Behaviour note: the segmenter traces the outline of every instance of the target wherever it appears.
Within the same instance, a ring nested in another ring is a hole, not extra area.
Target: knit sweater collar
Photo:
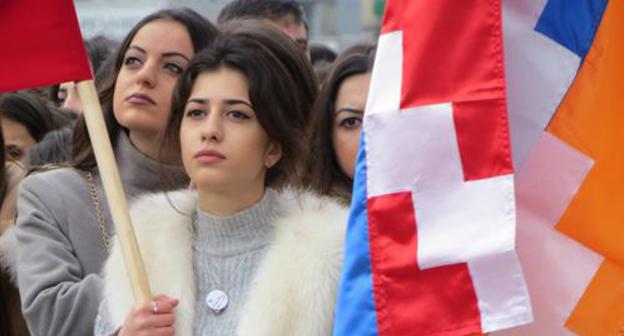
[[[267,190],[260,201],[254,205],[237,213],[226,216],[217,216],[204,211],[197,207],[194,228],[196,236],[197,247],[209,254],[221,256],[230,256],[248,252],[266,246],[272,238],[273,228],[273,222],[280,212],[276,191]]]
[[[120,132],[116,147],[116,157],[118,164],[121,178],[128,194],[133,195],[138,193],[177,189],[184,186],[188,178],[182,166],[170,165],[163,164],[151,158],[137,150],[128,137],[125,132]]]

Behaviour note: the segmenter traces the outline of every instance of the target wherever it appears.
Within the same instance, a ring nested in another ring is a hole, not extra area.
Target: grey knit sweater
[[[196,236],[194,243],[194,261],[198,296],[196,303],[195,335],[234,335],[239,319],[239,313],[245,300],[246,291],[257,266],[273,236],[273,221],[278,214],[275,193],[268,190],[261,201],[252,207],[231,216],[222,217],[211,215],[198,209],[197,219],[194,224]],[[229,299],[229,304],[226,309],[217,314],[210,309],[206,303],[206,295],[215,288],[226,292]]]

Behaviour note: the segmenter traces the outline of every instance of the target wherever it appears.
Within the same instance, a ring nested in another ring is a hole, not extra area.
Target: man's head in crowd
[[[261,19],[269,21],[278,27],[295,41],[307,54],[308,48],[308,29],[304,13],[300,4],[296,1],[284,0],[234,0],[224,7],[220,13],[218,19],[219,24],[232,20],[239,19]]]

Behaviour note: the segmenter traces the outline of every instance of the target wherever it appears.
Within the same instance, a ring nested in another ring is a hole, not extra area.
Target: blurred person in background
[[[367,44],[360,44],[351,47],[344,51],[336,60],[326,80],[322,86],[320,95],[316,102],[308,134],[310,155],[308,165],[307,184],[322,195],[329,195],[337,198],[348,204],[351,198],[355,168],[355,162],[358,149],[363,117],[367,99],[376,46]]]
[[[13,228],[17,214],[18,187],[31,165],[29,158],[30,150],[56,129],[70,123],[71,116],[47,104],[39,98],[26,93],[31,91],[3,94],[0,98],[0,142],[2,166],[0,188],[0,334],[10,336],[20,336],[29,334],[21,309],[21,303],[16,281],[16,266],[17,240]]]
[[[67,164],[71,159],[73,130],[73,126],[68,126],[50,132],[43,137],[43,139],[31,147],[28,153],[28,160],[31,169],[47,169],[46,165],[55,164]]]
[[[310,59],[315,71],[319,84],[322,84],[332,67],[332,65],[338,55],[332,49],[325,45],[318,43],[312,43],[310,46]]]
[[[0,235],[4,234],[13,224],[17,211],[17,195],[19,182],[23,179],[26,174],[26,168],[7,157],[6,148],[4,145],[4,140],[1,126],[0,128],[0,159],[2,164],[0,166]]]
[[[10,276],[16,272],[10,270],[15,268],[13,255],[15,254],[16,242],[14,235],[4,233],[13,225],[16,213],[17,192],[19,183],[25,174],[25,170],[20,166],[11,161],[7,161],[2,133],[0,127],[0,335],[7,336],[25,336],[29,335],[27,327],[22,314],[20,300],[18,291],[16,287],[15,278]]]
[[[28,95],[24,93],[11,93],[0,96],[0,117],[2,124],[2,128],[6,155],[9,160],[17,162],[25,167],[29,167],[28,156],[28,151],[33,145],[42,140],[47,133],[60,127],[68,123],[68,119],[60,113],[56,113],[48,106],[37,98]]]
[[[306,18],[301,5],[297,1],[285,0],[235,0],[228,3],[221,11],[217,20],[218,24],[233,20],[257,19],[261,20],[265,20],[273,24],[290,37],[303,50],[309,55],[308,44],[308,28]]]

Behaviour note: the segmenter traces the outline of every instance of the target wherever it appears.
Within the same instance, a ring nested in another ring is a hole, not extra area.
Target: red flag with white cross
[[[358,158],[353,201],[348,233],[344,270],[338,300],[335,335],[360,334],[403,335],[464,335],[499,330],[530,322],[532,315],[525,284],[515,251],[515,219],[514,180],[508,124],[503,56],[500,0],[390,0],[387,4],[366,110],[362,144]],[[352,308],[363,302],[359,310]]]

